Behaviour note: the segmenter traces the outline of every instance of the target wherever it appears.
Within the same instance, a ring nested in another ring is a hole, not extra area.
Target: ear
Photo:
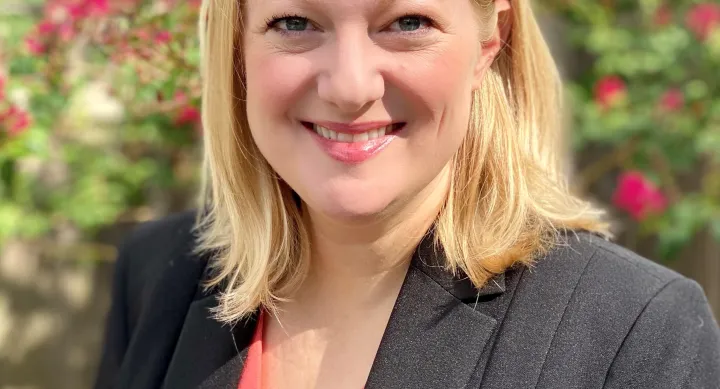
[[[489,19],[496,23],[492,33],[488,39],[480,43],[480,55],[476,64],[474,74],[473,89],[479,88],[481,84],[485,74],[492,64],[497,56],[503,48],[509,38],[512,26],[513,14],[512,16],[511,0],[495,0],[495,16]]]

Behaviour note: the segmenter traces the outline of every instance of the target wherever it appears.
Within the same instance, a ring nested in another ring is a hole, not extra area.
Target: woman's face
[[[335,218],[365,217],[379,214],[391,206],[407,202],[430,185],[436,185],[467,132],[472,90],[477,88],[495,53],[488,53],[480,42],[481,31],[474,6],[467,0],[248,0],[244,16],[245,32],[244,55],[247,78],[247,110],[252,135],[261,152],[280,177],[290,185],[313,210]]]

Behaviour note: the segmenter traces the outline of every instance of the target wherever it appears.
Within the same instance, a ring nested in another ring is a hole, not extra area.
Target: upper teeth
[[[354,142],[361,142],[385,136],[386,133],[391,131],[392,126],[387,126],[366,132],[355,134],[342,133],[336,132],[321,126],[313,124],[313,128],[315,132],[327,139],[343,142],[351,143]]]

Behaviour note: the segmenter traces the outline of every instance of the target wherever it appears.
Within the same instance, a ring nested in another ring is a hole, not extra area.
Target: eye
[[[429,18],[421,16],[415,15],[408,15],[399,18],[390,25],[390,29],[395,31],[404,32],[413,32],[425,29],[431,26],[432,22]]]
[[[297,33],[306,31],[313,26],[307,18],[294,15],[288,15],[286,16],[275,17],[268,20],[267,24],[268,28],[274,29],[282,33]]]

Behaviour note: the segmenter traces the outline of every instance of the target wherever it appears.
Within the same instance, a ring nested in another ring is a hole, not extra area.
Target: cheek
[[[308,61],[300,56],[279,54],[268,48],[258,45],[246,48],[247,114],[250,130],[255,143],[265,158],[275,170],[284,175],[291,171],[296,162],[298,144],[306,145],[307,140],[291,120],[296,109],[300,109],[298,103],[302,98],[303,89],[311,77]]]
[[[402,83],[410,88],[418,106],[414,107],[414,112],[422,112],[428,116],[420,119],[425,122],[429,122],[430,127],[436,128],[436,132],[426,132],[424,137],[415,137],[414,142],[423,142],[422,146],[433,149],[443,157],[455,151],[450,149],[458,147],[467,130],[467,126],[472,98],[473,65],[474,59],[467,45],[458,43],[445,45],[442,51],[427,54],[403,65],[399,76],[403,79]]]
[[[468,94],[470,90],[470,64],[469,55],[461,52],[456,48],[449,48],[431,56],[425,56],[418,59],[418,65],[404,65],[401,73],[413,87],[417,94],[432,107],[439,107],[453,101],[459,96]]]
[[[300,56],[294,55],[284,55],[273,53],[270,48],[252,47],[246,50],[247,107],[249,115],[255,115],[267,124],[259,123],[262,127],[266,127],[268,123],[276,123],[288,114],[302,92],[303,86],[310,77],[309,62]]]

